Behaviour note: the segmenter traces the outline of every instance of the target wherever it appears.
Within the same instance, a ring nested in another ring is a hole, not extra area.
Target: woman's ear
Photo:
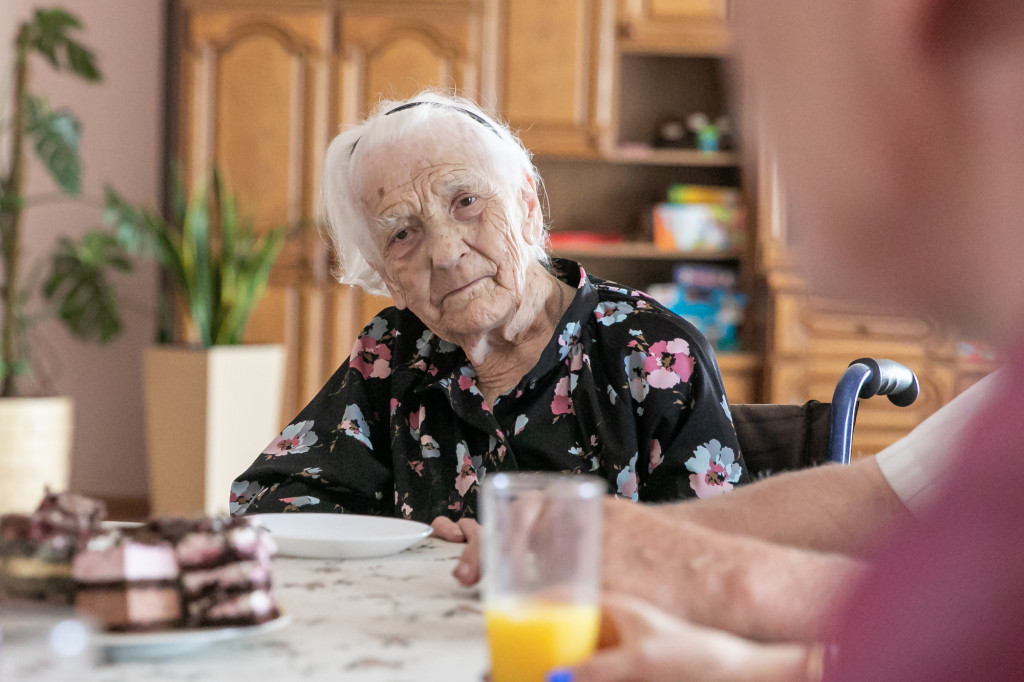
[[[525,182],[521,189],[521,198],[526,207],[523,229],[523,238],[529,244],[533,245],[540,244],[543,238],[543,215],[534,179],[528,172],[525,176]]]

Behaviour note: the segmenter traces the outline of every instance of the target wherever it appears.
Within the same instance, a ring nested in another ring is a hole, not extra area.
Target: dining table
[[[224,682],[236,680],[410,682],[478,682],[486,679],[489,666],[483,615],[478,590],[461,586],[451,575],[464,545],[428,538],[401,552],[387,556],[362,559],[318,559],[277,556],[273,559],[273,585],[284,620],[260,631],[188,648],[161,647],[158,634],[152,647],[97,646],[94,664],[77,667],[73,680],[87,682]]]

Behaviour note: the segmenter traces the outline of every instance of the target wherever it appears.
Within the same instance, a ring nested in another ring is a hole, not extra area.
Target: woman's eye
[[[468,194],[457,197],[453,204],[453,215],[458,220],[469,220],[474,218],[482,212],[485,204],[481,202],[479,196]]]
[[[409,234],[409,229],[400,229],[393,237],[393,241],[397,242],[399,241],[403,241],[408,238]]]

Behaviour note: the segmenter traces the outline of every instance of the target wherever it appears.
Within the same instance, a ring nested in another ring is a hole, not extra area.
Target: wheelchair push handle
[[[900,407],[906,407],[914,403],[919,394],[919,383],[913,371],[900,363],[892,360],[884,359],[861,358],[851,363],[851,368],[858,363],[867,367],[870,371],[859,392],[859,398],[866,399],[876,395],[886,395],[893,404]]]

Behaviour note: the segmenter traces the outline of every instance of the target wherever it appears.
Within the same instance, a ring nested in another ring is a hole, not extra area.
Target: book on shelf
[[[667,193],[668,201],[655,204],[651,210],[651,228],[652,240],[657,247],[664,250],[693,251],[725,251],[742,247],[745,242],[744,215],[738,188],[678,184],[670,187]]]
[[[715,350],[732,352],[740,350],[738,330],[743,320],[747,299],[746,295],[738,290],[738,273],[734,267],[689,263],[677,265],[674,269],[672,282],[651,284],[647,290],[652,297],[670,310],[691,322],[709,341]]]

